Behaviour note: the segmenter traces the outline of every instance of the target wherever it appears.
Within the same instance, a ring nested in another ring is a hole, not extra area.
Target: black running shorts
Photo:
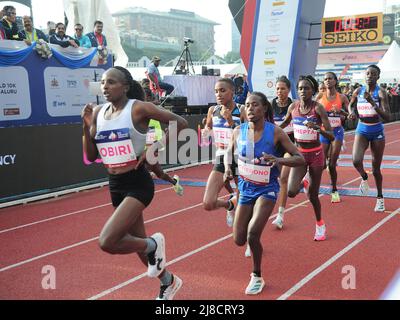
[[[213,171],[216,171],[224,174],[225,172],[224,159],[224,155],[219,155],[221,156],[216,156],[215,163],[213,169]],[[235,176],[237,176],[237,164],[235,161],[235,159],[233,159],[233,163],[231,165],[232,174]]]
[[[152,178],[150,174],[142,164],[137,170],[133,170],[126,173],[115,175],[109,174],[109,185],[112,202],[114,207],[118,207],[125,197],[132,197],[138,200],[143,203],[146,207],[150,204],[154,196],[154,183]]]

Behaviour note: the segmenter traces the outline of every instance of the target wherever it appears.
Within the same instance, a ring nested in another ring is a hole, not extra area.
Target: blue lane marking
[[[346,196],[350,196],[369,197],[376,198],[377,194],[376,189],[370,189],[368,193],[368,195],[361,195],[360,191],[357,189],[351,190],[353,189],[340,189],[339,187],[338,191],[340,195]],[[384,198],[393,199],[400,199],[400,190],[398,191],[385,191],[384,189],[383,194]],[[324,187],[320,187],[320,194],[324,194],[329,195],[331,194],[331,188]]]
[[[376,198],[376,189],[370,188],[368,195],[361,195],[357,187],[351,189],[347,188],[341,189],[339,185],[338,191],[340,195],[347,196],[352,196],[369,197]],[[400,199],[400,189],[391,188],[390,190],[384,190],[383,194],[384,198],[393,199]],[[183,186],[202,187],[206,187],[206,182],[181,180],[180,183]],[[320,194],[331,195],[331,188],[326,186],[321,186],[319,192]],[[155,179],[154,182],[159,185],[172,185],[164,180]],[[235,187],[232,185],[233,189]]]
[[[381,168],[384,169],[400,169],[400,164],[381,164]],[[337,164],[337,166],[342,167],[353,167],[353,163],[348,162],[344,162],[338,161]],[[372,168],[372,164],[370,163],[365,163],[364,161],[364,167],[368,168]]]
[[[400,156],[383,156],[383,160],[397,161],[400,160]],[[339,154],[339,159],[352,159],[352,155],[346,154],[341,154],[340,156]],[[365,154],[364,159],[369,160],[373,159],[371,155],[366,155]]]

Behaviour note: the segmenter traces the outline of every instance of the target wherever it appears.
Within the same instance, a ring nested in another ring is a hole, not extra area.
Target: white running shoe
[[[253,273],[252,272],[250,281],[245,291],[245,294],[251,295],[255,295],[260,293],[265,285],[265,283],[262,277],[258,277]]]
[[[384,200],[383,198],[377,198],[376,205],[374,209],[375,212],[383,212],[385,211],[385,207]]]
[[[152,238],[156,243],[156,249],[152,252],[151,252],[147,255],[148,259],[148,272],[147,270],[148,277],[157,277],[161,274],[164,269],[166,264],[165,241],[163,234],[159,233],[155,233],[149,238]]]
[[[303,186],[304,192],[308,197],[309,191],[310,179],[309,172],[307,172],[302,181],[303,181]]]
[[[247,244],[245,253],[245,257],[251,257],[251,255],[252,255],[250,246]]]
[[[173,279],[171,284],[169,285],[163,285],[160,287],[160,291],[159,296],[155,299],[158,300],[173,300],[174,296],[181,287],[183,283],[183,282],[180,278],[175,275],[172,275]]]
[[[363,180],[363,178],[360,184],[359,188],[361,195],[368,195],[369,188],[368,181],[369,180]]]
[[[324,224],[320,226],[319,227],[317,223],[316,225],[316,229],[314,239],[316,241],[322,241],[326,240],[326,225]]]
[[[176,179],[176,183],[173,187],[175,192],[180,196],[184,195],[183,194],[183,188],[180,184],[180,179],[178,175],[174,175],[173,178],[175,181]]]
[[[274,221],[271,223],[274,225],[279,229],[281,230],[283,227],[283,217],[279,214],[278,214]]]
[[[233,209],[231,210],[227,210],[226,221],[226,222],[229,228],[233,226],[234,218],[235,208],[236,210],[237,199],[236,195],[231,195],[228,201],[232,203],[233,205]]]

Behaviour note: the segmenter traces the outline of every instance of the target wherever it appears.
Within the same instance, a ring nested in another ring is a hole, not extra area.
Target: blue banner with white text
[[[23,42],[5,40],[0,42],[0,128],[10,127],[77,123],[81,121],[80,115],[84,105],[90,102],[99,103],[104,103],[104,98],[96,95],[98,83],[104,71],[112,66],[112,58],[110,54],[105,62],[99,56],[96,48],[62,48],[56,45],[46,45],[48,50],[39,52],[35,43],[29,46]]]

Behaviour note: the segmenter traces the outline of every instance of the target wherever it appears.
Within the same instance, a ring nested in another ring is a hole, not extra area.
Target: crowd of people
[[[28,16],[22,16],[23,28],[20,29],[16,21],[17,15],[16,8],[12,6],[4,6],[2,10],[0,10],[0,40],[10,40],[23,41],[29,45],[38,40],[41,39],[52,44],[57,44],[64,48],[69,46],[77,48],[82,47],[88,48],[95,47],[107,47],[107,41],[106,37],[103,33],[103,22],[98,20],[94,22],[92,31],[84,35],[84,33],[82,24],[78,23],[74,25],[75,34],[72,36],[66,35],[66,28],[65,24],[61,22],[57,23],[50,21],[47,24],[47,31],[46,33],[34,27],[32,17]]]
[[[219,79],[215,85],[216,105],[209,108],[204,124],[203,134],[212,136],[217,150],[213,168],[208,178],[203,197],[203,207],[207,211],[223,208],[227,211],[226,222],[233,230],[233,242],[239,246],[247,245],[245,256],[252,257],[253,265],[249,283],[244,291],[248,295],[259,294],[265,285],[261,270],[263,253],[263,248],[260,238],[277,202],[278,214],[272,223],[279,229],[283,229],[285,208],[288,197],[296,197],[302,189],[307,196],[313,208],[315,219],[314,241],[323,241],[327,240],[327,223],[323,217],[323,210],[319,197],[322,173],[326,168],[331,178],[331,203],[341,202],[337,187],[338,173],[336,168],[344,136],[343,122],[347,118],[358,120],[353,149],[353,164],[361,179],[359,190],[362,196],[368,195],[369,179],[363,164],[365,151],[370,147],[372,158],[372,172],[377,190],[375,212],[385,212],[382,184],[383,180],[380,168],[385,146],[385,139],[383,123],[389,116],[388,92],[377,84],[381,70],[375,65],[370,65],[365,72],[366,85],[357,87],[350,96],[340,92],[336,74],[330,71],[325,74],[321,87],[312,75],[302,76],[297,80],[296,87],[298,99],[293,100],[288,96],[292,85],[287,77],[281,76],[276,83],[276,96],[271,103],[262,92],[247,92],[243,98],[243,90],[237,90],[238,81],[230,78]],[[158,277],[161,283],[160,292],[157,299],[171,300],[183,284],[183,280],[166,270],[165,239],[160,231],[148,238],[143,221],[143,211],[152,201],[154,194],[154,184],[149,171],[172,184],[176,193],[183,196],[183,189],[177,176],[171,177],[164,173],[157,162],[150,164],[145,150],[155,144],[162,149],[167,142],[153,132],[161,130],[160,122],[166,125],[171,121],[176,121],[179,131],[188,126],[184,119],[155,105],[156,100],[149,86],[150,79],[144,79],[141,84],[133,80],[128,70],[115,66],[104,73],[101,82],[102,91],[108,103],[101,106],[86,105],[82,113],[84,133],[83,142],[88,159],[93,161],[100,155],[109,173],[110,191],[114,212],[101,231],[99,240],[101,249],[112,254],[124,254],[137,253],[140,259],[148,268],[148,277]],[[101,149],[104,143],[129,151],[127,155],[108,154]],[[226,201],[218,197],[223,187],[231,194]],[[110,131],[125,133],[121,139],[114,139],[109,135]],[[233,180],[237,185],[235,192],[231,185]],[[239,84],[246,90],[245,80]],[[244,101],[243,105],[235,101]]]

